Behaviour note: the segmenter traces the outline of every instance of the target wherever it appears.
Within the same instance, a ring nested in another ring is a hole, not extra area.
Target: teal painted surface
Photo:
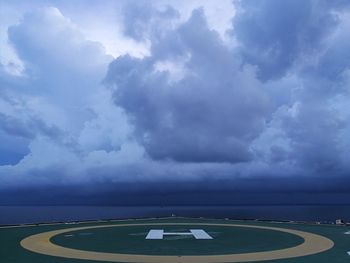
[[[234,223],[288,228],[301,230],[323,235],[333,240],[335,244],[334,248],[325,252],[309,256],[283,260],[263,261],[267,263],[345,263],[350,262],[350,257],[347,253],[350,249],[350,235],[343,234],[350,230],[350,227],[298,224],[276,223],[267,223],[252,221],[234,221],[212,220],[184,219],[161,219],[156,222],[190,222],[227,223]],[[46,256],[28,251],[22,248],[19,243],[24,238],[33,234],[52,230],[72,227],[105,224],[103,223],[85,223],[77,225],[61,225],[39,226],[12,228],[0,228],[0,262],[4,263],[92,263],[98,261],[93,261],[70,259]],[[235,253],[251,251],[256,248],[263,250],[266,248],[266,244],[260,247],[256,246],[261,243],[250,241],[248,237],[254,233],[246,233],[241,229],[235,229],[239,232],[228,234],[222,237],[222,242],[225,243],[231,234],[240,235],[241,240],[246,239],[246,243],[247,247],[241,245],[237,245]],[[273,246],[286,245],[286,242],[294,242],[286,236],[275,236],[275,233],[260,233],[265,235],[269,242],[268,246]],[[78,245],[92,246],[92,242],[91,235],[85,235],[86,240],[91,239]],[[127,245],[121,247],[119,246],[109,247],[109,249],[123,249],[132,253],[133,250]],[[137,227],[130,232],[141,233],[146,232],[144,228],[137,229]],[[282,244],[274,244],[274,238],[283,239]],[[130,221],[133,223],[154,222],[156,221],[138,220],[136,221]],[[208,228],[208,232],[219,232],[223,230],[212,228]],[[170,227],[169,230],[180,230],[185,228]],[[132,236],[129,236],[129,242],[141,242],[141,238],[137,241],[132,241]],[[176,253],[182,248],[179,242]],[[109,238],[114,238],[112,230]],[[192,241],[192,239],[184,239],[181,241]],[[147,249],[140,247],[138,251]],[[115,224],[121,224],[124,222],[115,222]],[[59,236],[55,241],[59,242]],[[84,234],[78,237],[83,238]],[[83,232],[92,232],[90,231],[80,231]],[[105,248],[99,247],[104,251]],[[106,234],[101,231],[100,234]],[[173,240],[177,242],[181,240]],[[255,238],[258,238],[257,233]],[[97,249],[98,245],[94,248]]]
[[[66,233],[57,236],[52,239],[53,243],[70,248],[85,250],[104,252],[134,254],[163,255],[211,255],[241,253],[245,253],[281,249],[296,246],[302,243],[303,239],[294,235],[277,231],[258,229],[234,227],[199,226],[190,224],[186,226],[141,226],[91,229]],[[213,237],[213,240],[196,240],[191,236],[167,236],[162,240],[146,240],[145,237],[150,229],[163,229],[167,232],[189,232],[189,229],[197,229],[203,229]]]

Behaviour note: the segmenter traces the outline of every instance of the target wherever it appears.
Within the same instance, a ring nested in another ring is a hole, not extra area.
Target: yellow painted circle
[[[34,252],[52,256],[76,259],[94,260],[98,261],[115,262],[150,263],[206,263],[241,262],[248,262],[270,260],[282,259],[298,257],[319,253],[331,249],[334,245],[333,241],[323,236],[307,232],[285,228],[261,226],[250,225],[230,224],[206,223],[144,223],[140,224],[129,224],[111,225],[89,226],[64,229],[45,232],[29,236],[21,241],[21,246],[29,250]],[[143,225],[147,226],[164,225],[183,225],[214,226],[237,227],[264,229],[288,233],[296,235],[304,239],[303,243],[294,247],[269,251],[258,252],[217,255],[165,256],[157,255],[144,255],[126,254],[99,252],[81,250],[68,248],[54,244],[49,240],[54,236],[68,232],[82,230],[99,228],[116,227],[141,226]]]

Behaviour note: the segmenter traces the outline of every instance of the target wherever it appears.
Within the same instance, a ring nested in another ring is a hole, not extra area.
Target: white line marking
[[[146,239],[163,239],[164,230],[156,230],[152,229],[152,231],[151,229],[146,237]]]
[[[210,235],[203,230],[201,229],[192,229],[190,230],[193,235],[194,235],[196,239],[213,239]]]
[[[350,231],[346,232],[343,234],[347,234],[350,235]]]
[[[190,235],[194,237],[196,239],[213,239],[212,237],[203,230],[201,229],[191,229],[190,232],[164,232],[164,230],[155,229],[151,229],[153,230],[150,230],[146,237],[146,239],[164,239],[162,238],[166,235],[173,235],[186,236]]]
[[[194,235],[191,233],[177,232],[167,232],[169,233],[164,232],[164,235],[192,235],[190,236]]]

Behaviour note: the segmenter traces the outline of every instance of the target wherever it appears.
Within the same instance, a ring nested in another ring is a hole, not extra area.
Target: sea
[[[238,206],[233,206],[0,206],[0,225],[26,224],[39,223],[64,222],[92,220],[124,219],[133,218],[167,217],[171,216],[188,217],[220,218],[241,219],[275,220],[286,221],[298,221],[331,223],[338,219],[342,219],[347,222],[350,222],[350,205],[248,205]]]

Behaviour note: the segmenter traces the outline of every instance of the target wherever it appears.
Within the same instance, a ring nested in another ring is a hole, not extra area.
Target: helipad
[[[0,229],[0,239],[2,246],[0,250],[1,262],[8,263],[26,262],[24,263],[37,262],[43,263],[78,262],[84,263],[93,262],[143,262],[147,263],[198,262],[204,263],[247,262],[350,262],[350,257],[347,252],[350,247],[350,237],[344,233],[350,230],[345,227],[299,224],[273,223],[249,221],[212,220],[196,219],[172,218],[168,219],[133,220],[92,223],[82,223],[75,225],[54,225],[6,228]]]

